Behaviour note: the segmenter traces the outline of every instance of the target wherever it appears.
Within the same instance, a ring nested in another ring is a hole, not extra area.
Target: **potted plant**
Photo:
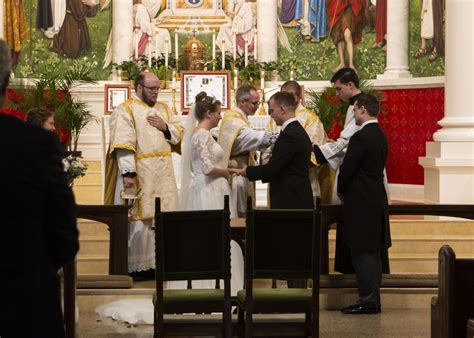
[[[82,84],[94,84],[97,82],[90,77],[91,67],[77,63],[63,74],[59,74],[54,71],[47,73],[42,73],[41,78],[32,82],[32,84],[26,85],[13,86],[7,100],[6,105],[9,109],[25,114],[29,109],[38,107],[47,109],[55,113],[56,128],[59,135],[60,139],[65,145],[68,151],[77,151],[79,137],[84,127],[94,118],[84,102],[77,98],[72,97],[71,90]]]

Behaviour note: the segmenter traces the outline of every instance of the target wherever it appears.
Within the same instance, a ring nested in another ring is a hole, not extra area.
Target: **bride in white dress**
[[[208,95],[204,92],[200,92],[196,97],[195,103],[186,120],[185,132],[182,143],[180,205],[181,210],[199,210],[220,209],[224,208],[224,195],[230,195],[229,180],[234,171],[227,168],[227,160],[221,147],[212,136],[210,130],[218,125],[221,118],[221,103]],[[97,308],[96,313],[133,324],[153,324],[153,305],[151,299],[130,299],[116,301]],[[240,247],[235,241],[231,241],[231,295],[235,296],[238,290],[243,289],[244,273],[244,264],[242,251]],[[191,282],[193,289],[215,288],[215,280],[199,280]],[[169,281],[166,289],[186,289],[188,281]]]
[[[183,210],[199,210],[222,209],[224,205],[224,195],[230,195],[229,180],[234,171],[227,168],[227,160],[221,147],[212,136],[210,130],[218,125],[221,118],[221,103],[208,95],[204,91],[196,96],[195,104],[186,121],[185,132],[183,139],[181,168],[182,172],[180,196],[180,205]],[[235,296],[238,290],[243,289],[243,257],[241,248],[235,241],[231,241],[231,295]],[[215,288],[215,280],[199,280],[192,282],[192,289]],[[168,282],[168,289],[185,289],[187,285],[186,281]]]

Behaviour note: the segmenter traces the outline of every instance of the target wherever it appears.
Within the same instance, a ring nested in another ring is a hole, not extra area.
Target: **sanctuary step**
[[[103,197],[102,180],[101,161],[86,161],[88,168],[85,176],[77,179],[74,181],[73,190],[77,204],[103,204]]]

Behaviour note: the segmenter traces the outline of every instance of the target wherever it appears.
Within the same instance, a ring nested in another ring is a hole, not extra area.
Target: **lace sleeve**
[[[202,164],[202,172],[207,175],[211,172],[214,167],[211,157],[211,154],[209,150],[209,138],[211,137],[210,133],[204,130],[199,130],[193,138],[192,143],[193,155],[193,159],[199,160]]]

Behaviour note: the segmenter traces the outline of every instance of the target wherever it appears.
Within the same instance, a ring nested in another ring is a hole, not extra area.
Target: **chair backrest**
[[[246,219],[246,278],[274,278],[278,279],[295,278],[312,278],[319,274],[320,212],[316,210],[300,209],[302,210],[278,209],[254,210],[248,207]]]
[[[106,172],[105,174],[106,162],[107,152],[109,147],[110,139],[110,116],[102,116],[101,121],[101,163],[102,183],[102,187],[104,192],[105,190],[105,180]],[[102,194],[102,199],[104,199],[104,194]]]
[[[212,279],[230,279],[230,217],[228,196],[224,197],[224,209],[218,210],[184,211],[162,212],[160,208],[160,199],[156,197],[155,206],[155,240],[157,281]]]

